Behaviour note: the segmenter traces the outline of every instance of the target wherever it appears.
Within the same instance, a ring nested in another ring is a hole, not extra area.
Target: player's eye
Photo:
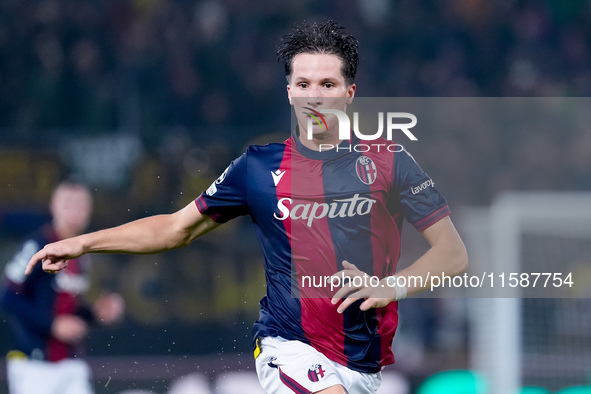
[[[332,83],[325,83],[324,86],[326,88],[331,89],[329,88],[334,88],[334,84]]]
[[[298,83],[298,87],[302,88],[303,89],[307,88],[308,86],[308,84],[303,82],[299,82],[301,83]]]

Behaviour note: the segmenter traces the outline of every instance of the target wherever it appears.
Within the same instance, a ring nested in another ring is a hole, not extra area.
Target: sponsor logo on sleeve
[[[228,166],[215,182],[215,184],[220,184],[224,181],[230,167]]]
[[[227,174],[230,167],[229,165],[224,171],[210,186],[206,191],[207,196],[213,196],[217,191],[217,185],[221,184],[225,179]]]
[[[430,187],[434,187],[434,183],[431,178],[427,180],[418,186],[411,186],[410,189],[413,195],[416,194],[417,194]]]
[[[209,196],[213,196],[217,191],[216,183],[215,182],[210,185],[210,187],[206,190],[206,194]]]

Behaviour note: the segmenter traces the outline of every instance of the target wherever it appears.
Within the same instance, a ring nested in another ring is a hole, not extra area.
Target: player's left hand
[[[388,286],[385,279],[380,280],[376,286],[371,286],[372,282],[368,274],[360,270],[353,264],[343,260],[343,265],[344,269],[332,276],[345,277],[351,278],[350,282],[343,285],[333,296],[331,300],[332,304],[337,304],[339,300],[346,296],[345,300],[337,308],[338,313],[343,313],[345,309],[358,300],[362,298],[366,300],[360,304],[360,309],[364,311],[374,308],[380,308],[385,306],[396,299],[396,290]],[[353,278],[359,278],[359,280],[353,280]]]

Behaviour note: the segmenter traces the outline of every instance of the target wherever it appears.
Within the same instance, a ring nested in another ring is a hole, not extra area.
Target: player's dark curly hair
[[[301,53],[309,53],[334,54],[343,60],[342,72],[348,85],[354,83],[358,64],[358,54],[359,44],[357,39],[350,34],[343,31],[343,27],[332,21],[326,21],[322,23],[302,24],[294,26],[293,31],[283,37],[277,51],[278,60],[283,62],[285,66],[286,77],[289,83],[292,69],[292,62],[295,56]]]

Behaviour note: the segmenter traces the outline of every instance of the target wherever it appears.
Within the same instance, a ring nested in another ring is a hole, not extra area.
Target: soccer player
[[[68,267],[55,276],[43,271],[39,265],[26,277],[24,270],[31,257],[46,244],[81,234],[86,228],[92,213],[92,197],[87,187],[77,182],[66,181],[59,184],[52,196],[50,204],[52,223],[43,227],[25,240],[20,250],[5,267],[5,280],[1,297],[2,308],[8,313],[16,339],[16,348],[7,355],[7,375],[10,394],[93,394],[88,365],[81,358],[85,338],[91,324],[110,324],[119,320],[123,313],[124,305],[120,296],[115,294],[104,294],[99,297],[92,308],[82,301],[81,297],[89,286],[89,262],[88,255],[70,259]]]
[[[295,111],[298,124],[285,142],[249,147],[244,154],[232,162],[219,178],[193,202],[176,213],[148,217],[113,228],[92,233],[48,245],[31,258],[27,273],[41,260],[45,271],[56,272],[68,266],[67,260],[92,252],[154,253],[181,247],[239,215],[250,215],[263,253],[267,284],[266,295],[260,302],[260,316],[254,327],[254,345],[257,371],[262,387],[269,393],[315,393],[332,394],[375,393],[381,382],[381,368],[394,362],[391,345],[398,322],[397,310],[398,300],[427,289],[429,275],[461,273],[468,266],[465,248],[449,217],[450,212],[446,200],[438,193],[433,182],[402,147],[385,140],[377,140],[379,144],[394,145],[390,150],[358,152],[352,147],[363,142],[355,135],[346,140],[339,140],[336,116],[320,116],[323,109],[344,110],[354,97],[356,89],[354,81],[358,60],[358,41],[339,26],[330,22],[298,26],[284,38],[278,50],[279,59],[285,63],[288,98]],[[400,250],[400,231],[404,218],[416,227],[430,243],[430,249],[408,268],[397,273],[398,280],[392,281]],[[310,286],[306,278],[335,278],[340,276],[350,278],[338,291],[327,286]],[[424,280],[406,283],[400,280],[411,276]],[[356,281],[374,276],[380,283]]]

